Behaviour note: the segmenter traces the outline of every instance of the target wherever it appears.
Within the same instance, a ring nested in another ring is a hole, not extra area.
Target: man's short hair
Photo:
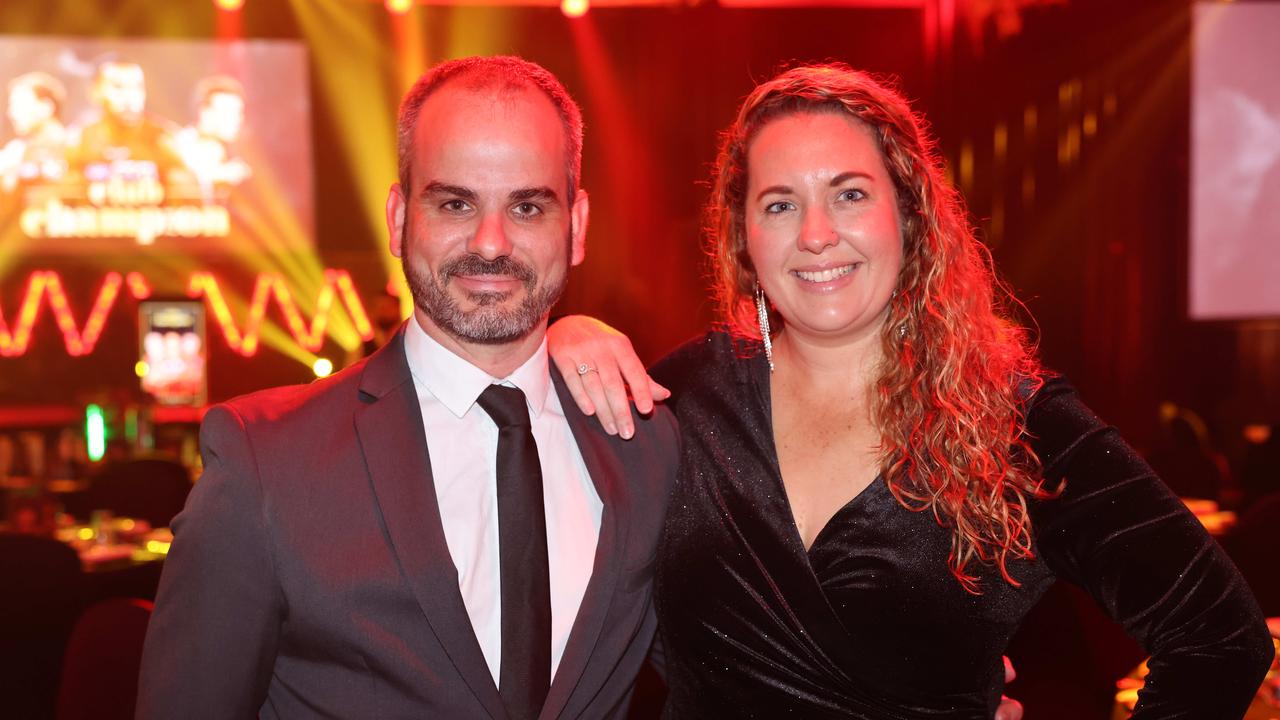
[[[204,107],[215,94],[231,94],[243,98],[244,92],[243,85],[236,79],[226,75],[213,75],[202,79],[196,84],[192,96],[197,109]]]
[[[38,99],[51,103],[54,108],[53,116],[59,116],[65,101],[66,93],[63,83],[53,76],[47,73],[39,71],[33,71],[18,76],[9,81],[6,90],[11,94],[15,88],[24,86],[29,87]]]
[[[561,119],[566,139],[567,201],[571,205],[574,200],[580,176],[583,138],[583,123],[581,110],[558,79],[551,73],[539,65],[515,56],[477,56],[448,61],[438,64],[422,75],[404,97],[400,106],[397,126],[398,166],[399,181],[405,193],[411,192],[410,176],[414,131],[422,105],[431,94],[450,81],[464,82],[469,89],[495,88],[504,91],[513,91],[530,88],[540,90],[551,100]]]

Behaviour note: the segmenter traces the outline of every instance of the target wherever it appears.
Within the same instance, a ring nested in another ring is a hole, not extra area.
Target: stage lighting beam
[[[563,14],[569,18],[579,18],[585,15],[591,6],[589,0],[562,0],[560,6]]]

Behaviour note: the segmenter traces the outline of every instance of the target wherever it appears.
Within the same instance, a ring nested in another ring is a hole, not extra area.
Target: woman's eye
[[[788,201],[780,201],[769,204],[765,208],[765,212],[769,214],[777,214],[794,209],[794,204]]]
[[[840,195],[840,200],[855,202],[866,198],[867,196],[865,192],[859,189],[848,189],[843,191]]]

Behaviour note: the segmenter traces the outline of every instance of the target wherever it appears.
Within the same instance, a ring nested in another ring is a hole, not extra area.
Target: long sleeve
[[[267,514],[251,445],[240,417],[232,409],[220,405],[207,414],[201,436],[205,472],[192,491],[185,509],[174,521],[174,543],[166,562],[144,648],[137,716],[140,720],[177,718],[246,719],[256,718],[270,683],[284,607],[271,556]]]
[[[1065,480],[1060,497],[1036,503],[1032,513],[1039,555],[1057,575],[1082,587],[1151,654],[1149,675],[1132,718],[1203,718],[1216,720],[1243,716],[1270,663],[1274,652],[1261,612],[1240,573],[1182,502],[1159,480],[1137,453],[1081,403],[1075,391],[1063,380],[1052,380],[1033,398],[1027,423],[1050,489]]]

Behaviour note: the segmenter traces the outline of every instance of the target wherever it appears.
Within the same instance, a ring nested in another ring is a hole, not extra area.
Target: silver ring
[[[586,363],[580,363],[577,367],[577,372],[579,376],[583,376],[590,372],[596,372],[596,369],[592,367]]]

